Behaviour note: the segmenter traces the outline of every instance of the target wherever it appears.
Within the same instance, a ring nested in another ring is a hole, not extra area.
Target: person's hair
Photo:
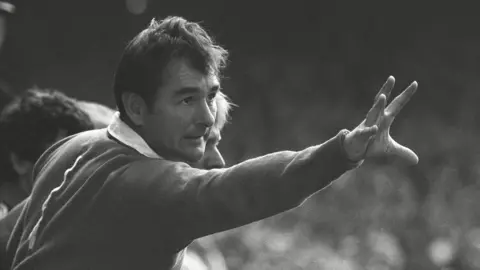
[[[182,17],[170,16],[162,20],[153,19],[147,28],[142,31],[129,42],[124,50],[116,70],[113,87],[117,107],[122,119],[126,117],[124,105],[122,99],[122,94],[128,92],[136,94],[144,100],[150,110],[157,94],[157,90],[161,85],[165,70],[170,62],[175,59],[184,59],[195,69],[204,74],[212,74],[219,76],[226,65],[228,52],[214,41],[212,37],[197,23],[188,21]]]
[[[1,142],[8,153],[14,153],[20,158],[34,163],[49,146],[54,142],[62,131],[66,137],[87,130],[93,129],[93,125],[89,117],[86,113],[76,106],[75,100],[56,90],[32,88],[17,97],[4,108],[0,116],[0,130]]]
[[[230,118],[230,112],[233,105],[230,101],[230,100],[224,93],[219,91],[216,97],[215,98],[216,105],[217,107],[217,111],[214,125],[212,126],[220,131],[221,131],[228,122],[229,122]]]

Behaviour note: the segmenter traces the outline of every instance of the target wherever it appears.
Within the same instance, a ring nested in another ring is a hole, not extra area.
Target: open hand
[[[365,159],[386,156],[395,156],[400,158],[411,164],[418,164],[418,156],[410,149],[396,142],[389,134],[390,127],[395,118],[404,106],[405,106],[416,91],[418,85],[415,81],[409,86],[386,107],[386,103],[395,83],[394,77],[390,76],[377,95],[375,99],[375,103],[368,113],[365,120],[346,136],[344,142],[344,148],[349,158],[353,161],[359,161]]]

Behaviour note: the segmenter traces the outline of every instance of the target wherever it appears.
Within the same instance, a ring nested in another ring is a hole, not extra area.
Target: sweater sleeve
[[[309,147],[301,151],[281,151],[245,161],[229,168],[209,170],[203,170],[192,168],[185,163],[171,162],[163,160],[151,160],[132,163],[122,174],[122,185],[130,197],[137,193],[136,201],[142,204],[145,221],[156,223],[163,228],[168,225],[172,234],[187,242],[206,235],[234,228],[275,215],[298,206],[311,195],[324,188],[347,171],[358,166],[358,163],[351,163],[345,155],[342,144],[345,134],[349,132],[344,130],[321,145]]]

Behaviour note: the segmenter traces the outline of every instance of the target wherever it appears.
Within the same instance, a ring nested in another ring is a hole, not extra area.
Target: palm
[[[366,157],[372,157],[395,156],[400,157],[407,160],[407,162],[416,164],[418,162],[418,158],[414,152],[408,148],[398,143],[391,137],[390,132],[390,127],[393,122],[393,119],[387,115],[386,115],[379,119],[378,128],[378,132],[377,134],[371,143],[370,147],[367,150]]]

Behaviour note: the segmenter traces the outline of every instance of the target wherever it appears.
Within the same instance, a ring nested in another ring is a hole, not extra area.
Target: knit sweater
[[[194,239],[241,226],[278,214],[298,206],[311,195],[324,188],[347,171],[358,166],[347,159],[341,143],[347,131],[343,130],[325,143],[298,151],[281,151],[245,161],[225,169],[204,170],[193,168],[185,163],[151,157],[128,142],[112,135],[106,128],[73,135],[55,144],[44,153],[35,166],[34,173],[36,183],[30,198],[23,210],[11,236],[7,250],[13,269],[59,270],[82,269],[100,270],[143,269],[180,269],[185,248]]]

